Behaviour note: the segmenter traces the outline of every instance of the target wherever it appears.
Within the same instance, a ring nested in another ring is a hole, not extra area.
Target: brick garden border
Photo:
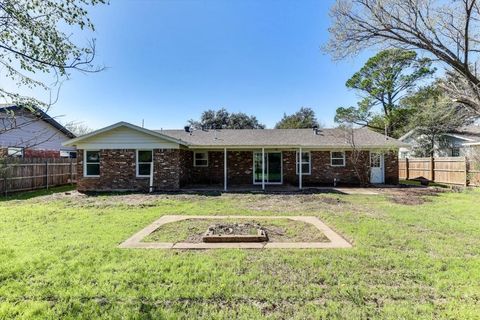
[[[283,249],[334,248],[352,248],[351,244],[316,217],[310,216],[240,216],[236,215],[230,216],[203,216],[195,215],[191,216],[187,215],[165,215],[148,226],[141,230],[119,245],[120,248],[155,249],[210,249],[233,248],[258,249]],[[290,219],[296,221],[300,221],[312,224],[330,240],[330,242],[277,242],[255,243],[251,242],[237,243],[195,243],[179,242],[175,243],[159,242],[142,242],[143,239],[164,224],[190,219],[246,219],[244,218],[261,219]]]

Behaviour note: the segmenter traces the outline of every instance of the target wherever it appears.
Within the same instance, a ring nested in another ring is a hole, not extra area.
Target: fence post
[[[6,163],[5,167],[4,176],[4,194],[6,198],[8,194],[7,187],[8,180],[7,177],[8,171],[7,173],[8,167],[8,162],[4,162]]]
[[[465,165],[465,186],[466,188],[469,184],[468,174],[469,172],[469,163],[467,157],[467,156],[464,157]]]
[[[406,179],[404,180],[409,180],[409,160],[407,156],[405,159],[405,169]]]
[[[435,163],[434,158],[432,155],[430,158],[430,169],[431,173],[430,171],[431,181],[434,182],[435,180]]]
[[[46,187],[47,191],[49,189],[48,178],[49,173],[48,164],[48,158],[45,162],[45,169],[46,183]]]
[[[71,157],[70,160],[70,184],[73,185],[73,162]]]

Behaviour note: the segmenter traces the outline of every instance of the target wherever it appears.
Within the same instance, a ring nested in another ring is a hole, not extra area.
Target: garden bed
[[[295,221],[287,218],[275,219],[246,218],[239,219],[202,219],[194,218],[165,224],[161,226],[152,233],[143,239],[143,242],[177,242],[198,243],[203,242],[203,237],[208,229],[213,225],[240,224],[244,226],[251,226],[239,232],[252,235],[252,231],[256,236],[258,227],[266,231],[269,242],[328,242],[329,240],[321,231],[312,224],[301,221]]]

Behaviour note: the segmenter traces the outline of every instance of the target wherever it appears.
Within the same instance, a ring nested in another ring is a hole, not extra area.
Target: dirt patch
[[[429,198],[436,196],[441,193],[446,192],[446,189],[438,188],[431,187],[429,188],[397,188],[389,190],[384,188],[384,193],[388,194],[388,199],[394,203],[398,204],[407,205],[419,205],[433,201]]]

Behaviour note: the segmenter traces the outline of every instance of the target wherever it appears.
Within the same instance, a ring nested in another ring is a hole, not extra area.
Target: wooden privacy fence
[[[4,158],[0,160],[0,192],[5,195],[11,192],[33,190],[37,189],[63,185],[76,183],[76,159],[40,159],[36,158],[30,159],[16,159]]]
[[[402,180],[424,178],[434,182],[440,183],[469,186],[480,186],[480,176],[479,163],[465,157],[455,157],[435,158],[415,158],[399,159],[399,178]]]

